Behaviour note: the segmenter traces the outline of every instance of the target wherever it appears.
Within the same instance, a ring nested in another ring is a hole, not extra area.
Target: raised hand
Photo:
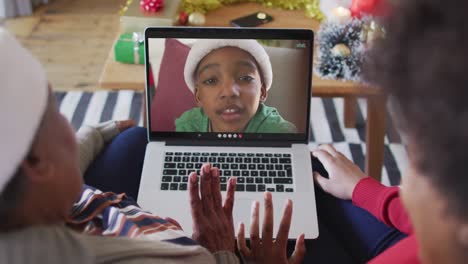
[[[211,168],[211,164],[204,164],[201,169],[201,176],[199,182],[196,172],[191,173],[189,177],[189,185],[191,212],[193,221],[193,233],[192,238],[212,253],[225,250],[235,252],[235,240],[232,210],[233,211],[236,182],[236,178],[229,178],[226,197],[223,206],[220,187],[219,168]]]
[[[293,207],[291,200],[287,200],[280,226],[275,241],[273,238],[273,226],[274,222],[273,215],[273,205],[271,193],[266,192],[264,201],[265,205],[265,209],[262,230],[262,236],[260,239],[259,230],[259,202],[254,202],[252,206],[252,211],[250,229],[250,248],[246,247],[244,223],[240,223],[237,238],[238,248],[247,263],[270,263],[274,264],[278,263],[282,263],[298,264],[302,262],[305,254],[305,249],[304,234],[300,235],[296,242],[295,249],[291,257],[288,260],[287,253],[287,248],[288,236],[291,223]]]

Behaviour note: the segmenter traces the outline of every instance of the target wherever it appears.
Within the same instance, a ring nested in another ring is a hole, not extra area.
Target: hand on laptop
[[[316,150],[312,152],[312,155],[319,159],[322,164],[329,175],[329,178],[325,178],[317,172],[314,172],[314,178],[316,182],[325,191],[340,199],[350,200],[355,187],[361,179],[367,177],[361,170],[361,169],[332,146],[327,144],[328,145],[322,145]]]
[[[300,235],[296,242],[295,249],[292,255],[288,260],[287,255],[287,246],[289,229],[291,224],[292,212],[292,201],[288,199],[280,225],[278,233],[275,240],[273,238],[273,205],[271,193],[267,192],[265,195],[265,209],[263,223],[262,237],[260,239],[259,230],[259,203],[255,201],[253,205],[250,228],[250,249],[246,245],[245,238],[244,223],[240,224],[237,237],[237,241],[239,250],[248,263],[286,263],[297,264],[302,263],[306,249],[305,250],[304,234]]]
[[[233,215],[234,195],[236,187],[236,178],[229,178],[226,196],[223,206],[220,187],[219,168],[211,168],[211,164],[204,164],[201,169],[200,181],[198,181],[196,172],[190,173],[189,186],[191,211],[193,222],[193,233],[192,238],[212,253],[225,250],[235,252],[235,240],[233,220]]]

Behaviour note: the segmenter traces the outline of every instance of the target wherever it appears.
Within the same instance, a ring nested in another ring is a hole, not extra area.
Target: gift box
[[[160,10],[156,12],[146,12],[141,9],[139,0],[134,0],[132,1],[128,1],[129,4],[124,8],[124,12],[122,12],[120,19],[122,32],[126,33],[137,32],[144,32],[146,27],[155,26],[172,26],[178,21],[174,18],[177,16],[180,5],[182,2],[182,0],[164,0],[164,7]]]
[[[144,38],[142,33],[133,32],[135,33],[127,33],[121,34],[119,38],[116,42],[114,46],[114,54],[115,60],[122,63],[133,64],[144,64],[145,60],[144,49]]]

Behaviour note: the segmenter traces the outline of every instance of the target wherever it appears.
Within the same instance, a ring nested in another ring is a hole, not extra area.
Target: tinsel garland
[[[324,19],[324,16],[319,7],[319,0],[183,0],[182,7],[185,12],[189,14],[195,12],[205,13],[209,11],[220,7],[223,5],[245,2],[253,2],[260,3],[268,7],[279,8],[287,10],[303,9],[308,17],[314,18],[320,21]]]
[[[326,79],[336,79],[356,81],[360,81],[361,69],[363,63],[365,50],[365,43],[363,40],[363,31],[367,22],[366,20],[361,20],[355,19],[350,22],[345,24],[326,22],[322,23],[317,36],[318,48],[317,60],[314,69],[316,74]],[[349,48],[351,54],[343,55],[338,55],[333,52],[333,48],[338,44],[343,44]]]

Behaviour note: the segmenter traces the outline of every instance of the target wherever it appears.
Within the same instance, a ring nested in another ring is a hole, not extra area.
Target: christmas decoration
[[[121,34],[119,38],[116,42],[114,46],[114,56],[115,60],[122,63],[133,64],[144,64],[145,59],[144,52],[144,37],[142,33],[132,32],[134,33],[127,33]]]
[[[367,21],[363,20],[353,20],[346,24],[327,22],[323,22],[318,33],[318,49],[317,62],[314,68],[316,74],[326,79],[336,79],[358,81],[360,80],[361,68],[364,58],[365,44],[362,40],[362,30]]]
[[[352,3],[350,8],[353,16],[354,17],[360,18],[362,16],[384,16],[388,14],[390,10],[390,9],[387,3],[388,0],[352,0]]]
[[[349,47],[346,45],[342,43],[335,45],[331,50],[331,55],[335,57],[346,57],[350,55],[351,55],[351,51]]]
[[[140,3],[141,10],[144,12],[148,12],[153,13],[158,11],[162,9],[164,5],[164,0],[141,0]]]
[[[351,19],[351,11],[347,8],[345,8],[340,6],[335,8],[333,8],[330,13],[330,14],[327,18],[327,20],[330,22],[341,23],[346,23],[350,21]]]
[[[182,12],[179,13],[178,18],[178,24],[181,25],[186,25],[188,21],[188,17],[187,13],[186,13],[182,11]]]
[[[133,0],[127,0],[125,4],[122,6],[121,7],[119,11],[119,15],[122,16],[126,12],[128,11],[128,7],[132,4]]]
[[[200,26],[204,25],[206,20],[204,14],[197,12],[193,12],[195,13],[191,13],[188,18],[188,24],[192,26]]]
[[[372,17],[367,16],[360,19],[352,19],[347,23],[337,23],[328,21],[321,24],[317,37],[318,50],[314,68],[316,74],[326,79],[331,79],[361,81],[361,68],[364,61],[366,51],[369,50],[375,40],[381,38],[385,37],[385,29],[374,21]]]
[[[202,13],[203,14],[209,11],[220,7],[223,5],[245,2],[254,2],[263,4],[268,7],[280,8],[287,10],[303,9],[308,17],[314,18],[320,20],[324,19],[324,16],[319,7],[320,1],[318,0],[183,0],[182,8],[186,13],[190,14],[196,12]]]
[[[330,19],[332,10],[338,7],[348,8],[349,9],[351,5],[352,0],[321,0],[320,3],[320,9],[323,14],[324,14],[325,18]]]
[[[318,0],[310,0],[308,4],[307,2],[305,5],[305,12],[307,17],[314,18],[318,20],[318,21],[322,21],[325,18],[323,14],[320,10],[319,5],[320,1]]]
[[[141,0],[127,0],[126,5],[121,9],[120,16],[120,28],[122,33],[144,32],[147,27],[154,26],[173,26],[178,23],[179,19],[177,16],[179,13],[179,8],[183,0],[175,0],[165,1],[159,0],[161,3],[164,2],[164,8],[156,12],[152,12],[142,11],[141,4]]]

